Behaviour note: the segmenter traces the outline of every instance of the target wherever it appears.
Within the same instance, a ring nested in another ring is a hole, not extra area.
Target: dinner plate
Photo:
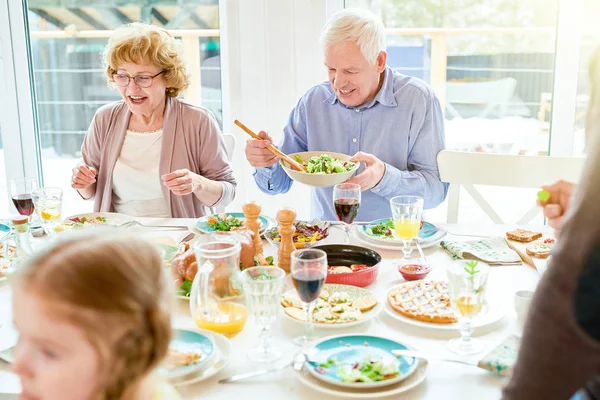
[[[372,228],[376,225],[390,221],[389,217],[381,219],[375,220],[369,225],[358,226],[358,230],[360,234],[371,241],[388,245],[392,244],[398,247],[403,246],[403,240],[396,238],[384,238],[379,236],[375,236],[370,233]],[[436,227],[435,225],[429,222],[423,221],[423,227],[419,230],[419,235],[417,239],[421,245],[436,240],[438,236],[442,233],[445,235],[445,231]]]
[[[106,219],[106,223],[90,224],[85,224],[80,228],[91,226],[119,226],[125,223],[135,220],[135,218],[131,216],[125,214],[108,212],[100,212],[96,213],[89,213],[72,215],[64,219],[59,226],[66,227],[71,227],[73,223],[72,219],[77,218],[85,218],[89,220],[92,220],[98,217],[102,217]]]
[[[0,240],[4,239],[11,231],[11,227],[10,226],[3,223],[0,223]]]
[[[361,242],[370,246],[375,247],[380,249],[396,251],[402,251],[403,245],[399,245],[393,244],[379,240],[373,240],[372,236],[365,235],[361,233],[361,227],[356,226],[352,231],[355,237]],[[447,231],[441,230],[435,236],[424,241],[419,241],[419,246],[423,249],[435,246],[440,243],[443,238],[447,235]],[[416,251],[416,249],[413,245],[413,251]]]
[[[421,328],[427,329],[449,331],[460,331],[460,323],[443,324],[421,321],[404,316],[394,310],[387,301],[387,294],[386,296],[386,301],[383,307],[385,313],[394,319],[403,323]],[[506,313],[506,308],[497,304],[491,304],[486,301],[483,307],[482,313],[473,320],[471,324],[472,328],[480,328],[488,326],[500,320]]]
[[[225,336],[207,330],[197,329],[195,331],[212,338],[215,348],[215,353],[211,360],[210,360],[197,371],[184,376],[170,379],[167,381],[174,386],[181,386],[188,385],[204,381],[212,377],[226,368],[230,361],[232,356],[232,344]]]
[[[200,359],[196,362],[186,366],[171,368],[164,366],[157,368],[157,373],[168,378],[180,377],[192,373],[201,369],[203,365],[207,363],[215,354],[215,345],[212,337],[195,331],[179,329],[173,329],[173,338],[169,346],[169,349],[181,352],[196,352],[200,354]]]
[[[416,369],[418,365],[417,359],[410,357],[396,357],[391,350],[407,350],[407,346],[397,341],[377,336],[351,334],[326,338],[311,346],[305,353],[310,361],[306,364],[308,371],[316,378],[330,384],[347,388],[359,389],[374,388],[393,385],[409,377]],[[396,363],[398,367],[394,369],[398,375],[392,378],[373,382],[344,382],[339,374],[355,369],[355,365],[366,360],[371,361],[382,361],[389,364]],[[331,365],[327,364],[328,360],[334,361]]]
[[[341,329],[351,327],[362,324],[371,320],[378,315],[382,308],[381,301],[378,301],[377,305],[369,311],[363,312],[362,311],[360,320],[342,323],[334,323],[330,324],[313,322],[313,328],[332,329]],[[336,292],[347,292],[352,299],[364,296],[372,296],[376,298],[372,292],[366,289],[354,286],[337,284],[324,284],[324,290],[327,290],[330,295]],[[286,313],[283,306],[281,308],[285,318],[296,323],[304,325],[307,322],[293,318]],[[295,293],[295,289],[291,289],[283,294],[288,294]]]
[[[294,370],[295,374],[299,381],[306,386],[318,392],[339,398],[361,399],[398,398],[400,395],[409,391],[416,387],[424,381],[427,375],[428,362],[425,360],[418,360],[418,365],[415,371],[405,379],[393,385],[388,386],[364,389],[350,388],[333,385],[318,379],[310,373],[306,364],[302,370]],[[414,350],[412,346],[407,346],[409,349]]]

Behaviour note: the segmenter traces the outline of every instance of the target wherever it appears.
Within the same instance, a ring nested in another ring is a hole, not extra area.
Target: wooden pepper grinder
[[[255,255],[263,254],[263,246],[259,230],[261,223],[259,219],[258,220],[261,210],[261,206],[255,202],[246,203],[242,208],[245,218],[244,224],[246,228],[253,232],[253,240],[255,251]]]
[[[295,227],[293,224],[296,217],[296,212],[290,208],[285,208],[277,212],[277,219],[279,223],[279,228],[278,228],[281,239],[281,244],[278,250],[278,266],[288,273],[290,272],[291,264],[291,252],[295,250],[295,247],[293,241],[293,235],[295,231]]]

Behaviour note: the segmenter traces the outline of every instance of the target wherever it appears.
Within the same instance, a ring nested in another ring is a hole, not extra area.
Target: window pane
[[[218,0],[204,1],[201,6],[187,6],[176,0],[149,1],[131,0],[129,4],[119,1],[96,2],[95,7],[89,7],[89,1],[79,0],[69,2],[69,6],[61,6],[61,2],[30,0],[28,4],[30,33],[42,150],[42,165],[45,186],[58,186],[64,188],[65,214],[89,211],[92,205],[81,200],[76,192],[70,188],[71,170],[79,161],[81,144],[95,111],[104,104],[121,99],[117,91],[107,86],[100,55],[111,34],[111,30],[124,23],[142,20],[170,29],[181,40],[190,75],[190,87],[182,96],[189,102],[204,106],[213,112],[220,124],[222,119],[220,57],[219,14]],[[215,36],[208,36],[208,30],[213,30]]]
[[[402,73],[423,79],[430,83],[445,106],[447,147],[451,149],[510,154],[547,154],[549,142],[549,107],[553,85],[553,74],[558,0],[530,0],[517,2],[512,0],[479,0],[466,2],[462,0],[346,0],[345,6],[367,8],[381,16],[388,31],[388,64]],[[402,32],[394,32],[392,28],[402,28]]]
[[[592,54],[600,45],[600,26],[598,26],[596,19],[600,12],[600,3],[595,0],[585,0],[583,12],[584,18],[581,46],[579,73],[579,81],[578,85],[574,135],[574,155],[583,155],[585,147],[585,136],[587,108],[589,103],[590,87],[588,68]]]
[[[6,177],[6,172],[4,152],[4,147],[2,138],[4,133],[0,124],[0,193],[3,193],[5,195],[0,196],[0,215],[6,216],[10,214],[15,212],[14,208],[9,206],[9,199],[10,193],[7,182]]]

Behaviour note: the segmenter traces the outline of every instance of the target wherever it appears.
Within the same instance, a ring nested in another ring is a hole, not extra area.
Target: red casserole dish
[[[317,246],[313,247],[326,251],[329,268],[326,283],[335,284],[342,284],[363,287],[368,286],[375,282],[378,272],[378,268],[382,258],[378,253],[371,249],[358,246],[336,244]],[[338,267],[346,267],[346,273],[332,273],[334,268],[337,270],[345,270]]]

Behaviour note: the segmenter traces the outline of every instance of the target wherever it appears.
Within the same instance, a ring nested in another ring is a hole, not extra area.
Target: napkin
[[[478,363],[479,367],[490,371],[499,376],[507,376],[511,374],[516,361],[521,339],[515,335],[511,335],[504,340],[481,359]]]
[[[466,259],[473,259],[482,261],[490,265],[510,265],[521,264],[521,259],[517,252],[509,248],[504,239],[499,237],[492,237],[479,240],[463,241],[454,241],[446,240],[441,242],[441,246],[451,254],[459,258]]]

